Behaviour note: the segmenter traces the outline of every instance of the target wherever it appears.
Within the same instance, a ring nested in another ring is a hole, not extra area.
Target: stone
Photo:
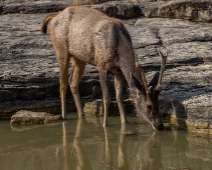
[[[126,131],[121,134],[123,135],[135,135],[137,133],[134,131]]]
[[[146,7],[146,11],[144,13],[145,16],[150,17],[163,17],[168,18],[183,19],[195,21],[203,21],[210,22],[212,18],[211,7],[212,9],[212,2],[209,0],[205,0],[201,1],[197,0],[177,0],[173,1],[164,1],[160,3],[155,3],[155,5],[150,4],[150,5]]]
[[[35,112],[24,110],[20,110],[22,111],[19,111],[11,117],[10,125],[20,125],[37,124],[44,124],[49,123],[56,122],[61,120],[61,116],[59,115],[53,115],[49,113],[43,112]]]
[[[86,114],[103,115],[103,108],[102,99],[97,99],[97,100],[90,102],[85,103],[84,108],[83,107],[85,114]],[[130,100],[125,100],[124,103],[125,110],[127,114],[135,114],[134,109],[135,109],[133,105],[132,106],[132,101]],[[114,115],[119,114],[118,106],[116,101],[111,101],[109,107],[109,111],[110,109],[109,115]]]
[[[122,18],[127,18],[138,17],[143,15],[141,10],[139,6],[135,4],[131,3],[127,3],[124,1],[113,1],[111,2],[107,2],[100,4],[93,6],[95,5],[87,5],[87,7],[90,7],[98,10],[106,14],[111,17]]]

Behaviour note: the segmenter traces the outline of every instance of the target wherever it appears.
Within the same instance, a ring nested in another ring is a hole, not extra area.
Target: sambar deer
[[[78,6],[65,8],[61,13],[55,13],[49,14],[44,20],[41,30],[45,35],[47,32],[47,26],[50,20],[50,35],[52,43],[56,53],[60,71],[60,92],[62,112],[62,118],[66,120],[66,108],[65,99],[67,86],[69,62],[72,62],[72,72],[69,78],[70,89],[73,95],[79,118],[83,118],[84,114],[79,95],[79,83],[83,75],[86,63],[96,66],[99,72],[100,81],[103,97],[103,109],[104,111],[103,126],[107,126],[108,122],[108,112],[109,104],[111,99],[109,91],[108,81],[108,74],[113,72],[116,94],[116,98],[120,114],[121,122],[125,124],[126,118],[123,103],[123,83],[125,78],[127,82],[131,96],[137,110],[138,114],[142,115],[152,126],[155,130],[163,130],[163,124],[159,115],[159,109],[158,96],[161,90],[161,82],[166,63],[167,56],[165,56],[159,51],[162,58],[162,64],[160,73],[156,73],[148,85],[147,83],[144,71],[138,66],[135,55],[130,35],[122,23],[118,19],[111,18],[100,12],[94,9]]]

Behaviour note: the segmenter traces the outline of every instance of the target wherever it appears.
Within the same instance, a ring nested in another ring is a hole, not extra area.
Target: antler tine
[[[141,67],[137,65],[138,70],[140,71],[142,80],[144,82],[142,82],[144,86],[146,91],[148,91],[148,87],[145,75],[144,71]]]
[[[148,91],[148,87],[146,79],[144,70],[139,66],[136,53],[135,52],[136,60],[136,66],[138,70],[141,74],[141,76],[142,82],[146,91]]]
[[[161,91],[161,86],[163,74],[164,73],[167,60],[168,53],[168,51],[166,55],[162,55],[164,54],[159,50],[158,51],[159,55],[161,56],[162,60],[160,71],[160,73],[159,77],[158,82],[155,89],[159,91]]]

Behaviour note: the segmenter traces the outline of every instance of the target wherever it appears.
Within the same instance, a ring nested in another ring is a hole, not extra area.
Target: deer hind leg
[[[108,125],[108,118],[109,104],[111,99],[109,91],[109,87],[108,72],[107,70],[99,70],[100,76],[100,82],[102,90],[103,104],[104,115],[103,120],[103,125],[104,127]]]
[[[51,30],[50,33],[50,35],[54,49],[56,53],[57,60],[59,65],[60,77],[60,90],[61,108],[61,113],[62,119],[66,119],[66,95],[68,76],[68,72],[70,60],[71,57],[68,51],[68,46],[66,45],[66,41],[62,38],[55,35],[59,35],[55,32],[57,30]]]
[[[60,75],[60,91],[61,109],[61,113],[62,119],[66,119],[66,92],[67,88],[68,74],[68,70],[70,61],[70,57],[71,57],[68,52],[67,47],[62,45],[59,43],[58,43],[57,39],[53,39],[55,38],[51,39],[53,40],[52,42],[56,53],[57,59],[59,65]]]
[[[116,98],[120,114],[120,117],[121,123],[126,123],[127,121],[124,108],[123,101],[123,93],[124,85],[123,87],[124,83],[124,79],[123,75],[114,75],[114,82],[116,94]]]
[[[70,61],[70,57],[68,53],[68,51],[66,54],[65,50],[59,50],[59,48],[57,48],[56,53],[57,58],[59,66],[60,74],[60,91],[61,107],[61,113],[62,119],[66,119],[67,118],[66,115],[66,92],[67,88],[68,74],[68,70]]]
[[[84,114],[82,106],[80,99],[79,92],[79,83],[83,75],[85,67],[85,63],[73,57],[71,58],[72,66],[72,73],[70,74],[69,81],[71,91],[74,99],[78,114],[79,119],[80,118],[84,117]]]

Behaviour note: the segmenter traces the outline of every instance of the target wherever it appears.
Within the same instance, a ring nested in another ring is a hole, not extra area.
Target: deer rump
[[[69,82],[71,90],[76,106],[79,118],[83,118],[84,114],[80,100],[79,93],[79,83],[83,75],[86,63],[96,66],[99,72],[100,81],[103,97],[103,105],[104,111],[103,126],[108,125],[108,109],[110,101],[110,95],[108,87],[108,74],[109,72],[114,74],[114,81],[116,93],[116,97],[120,114],[121,122],[126,123],[126,118],[123,103],[123,85],[124,79],[126,80],[138,113],[143,116],[151,124],[154,129],[159,130],[163,130],[163,125],[159,115],[158,96],[159,95],[162,76],[165,69],[165,62],[162,62],[161,72],[155,75],[149,85],[147,84],[144,72],[138,65],[137,63],[130,36],[123,24],[118,19],[111,18],[100,12],[94,9],[78,6],[80,7],[69,7],[59,13],[55,13],[49,14],[44,20],[41,30],[45,35],[47,32],[47,26],[50,20],[51,20],[49,28],[51,40],[56,53],[60,71],[60,92],[62,112],[62,118],[66,120],[66,105],[65,100],[68,76],[68,68],[70,61],[72,64],[72,73],[69,78]],[[167,59],[160,53],[163,61]]]

